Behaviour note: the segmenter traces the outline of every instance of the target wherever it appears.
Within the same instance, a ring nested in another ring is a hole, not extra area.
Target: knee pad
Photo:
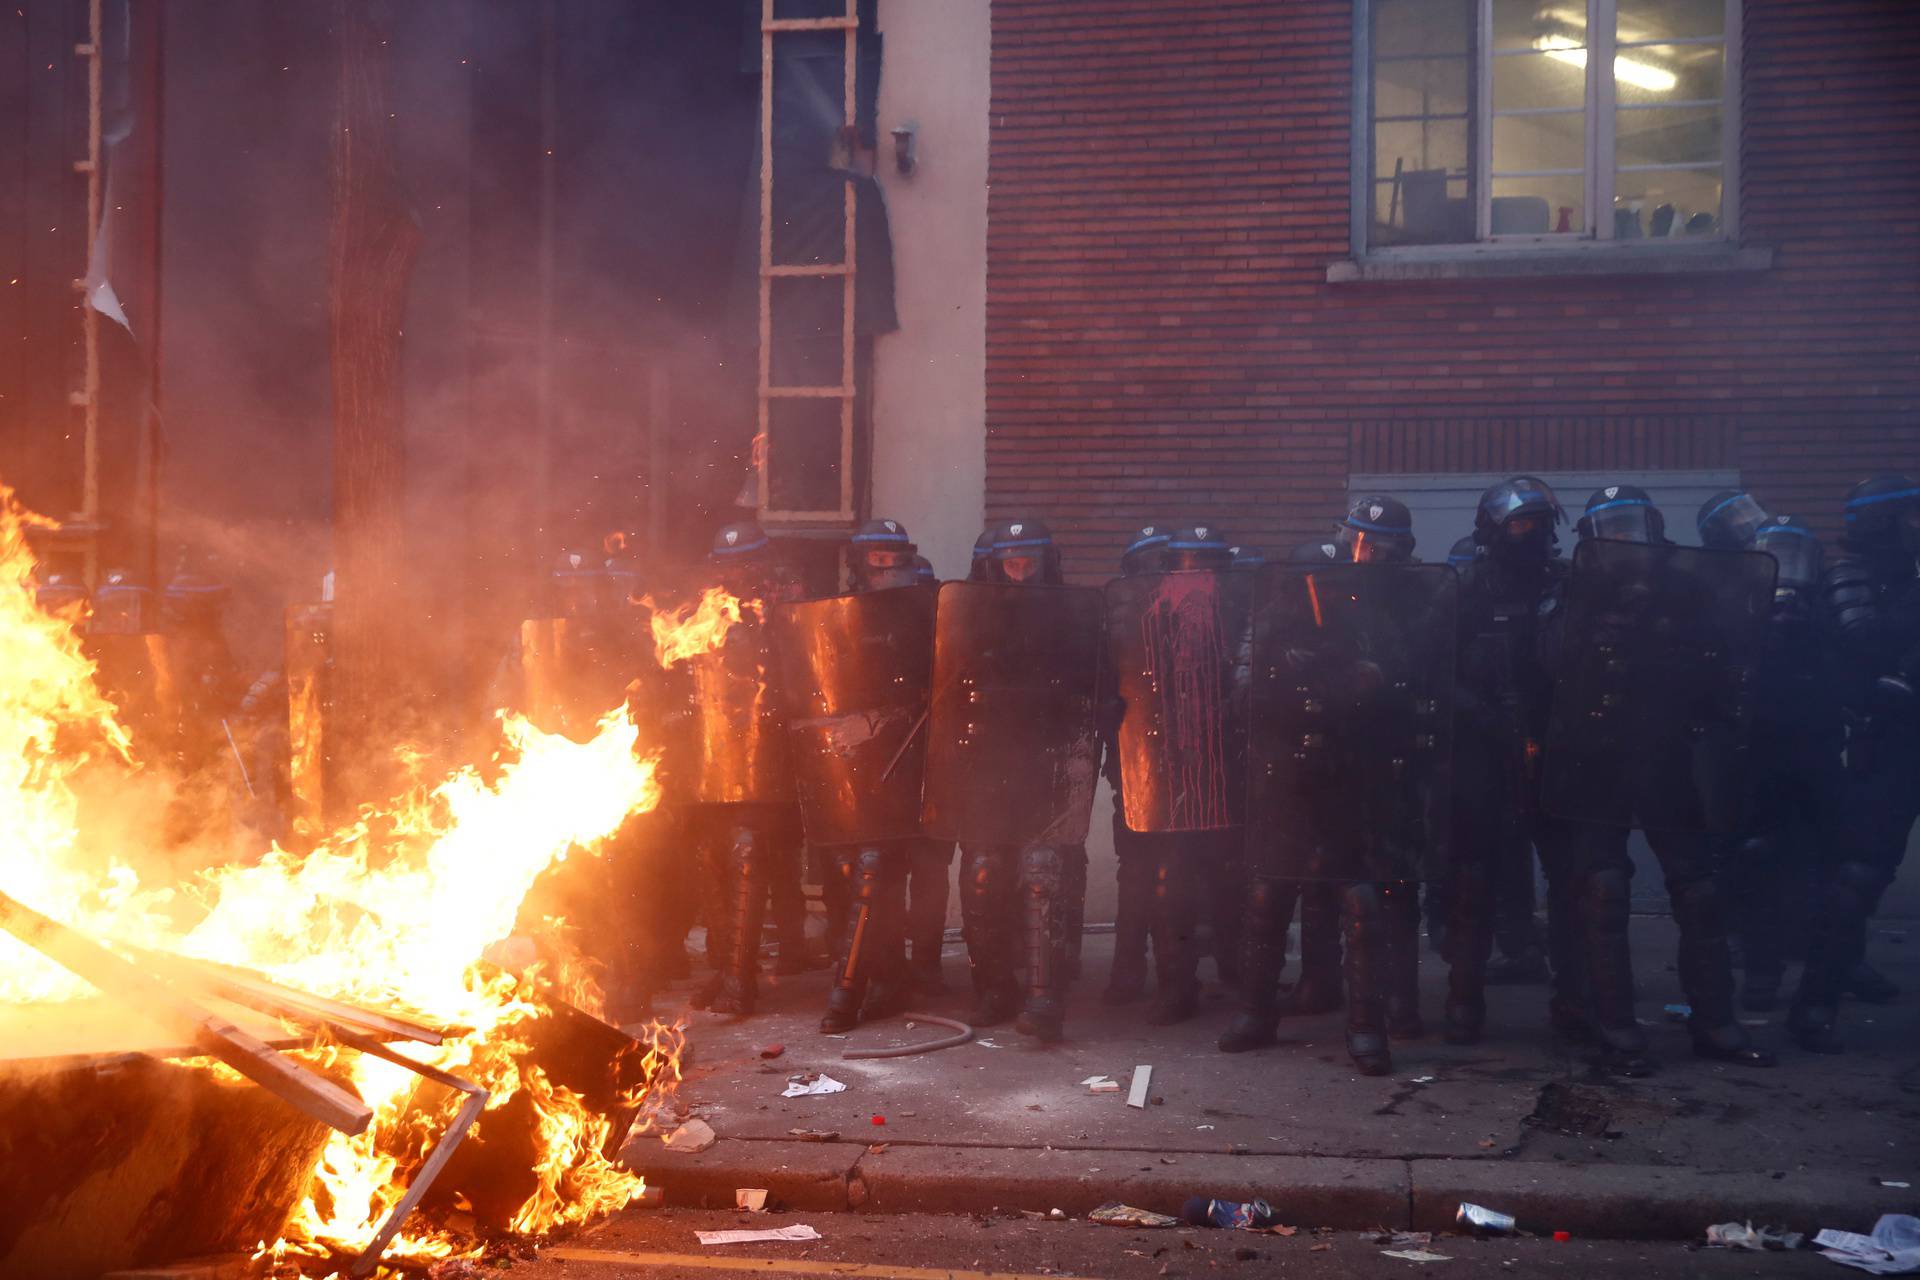
[[[1025,851],[1022,857],[1023,876],[1029,888],[1036,892],[1057,892],[1062,878],[1062,860],[1058,851],[1052,847],[1040,846]]]

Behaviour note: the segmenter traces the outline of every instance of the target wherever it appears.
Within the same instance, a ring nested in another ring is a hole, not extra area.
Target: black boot
[[[714,842],[702,847],[704,915],[706,919],[705,958],[713,970],[689,998],[692,1008],[709,1010],[722,993],[730,955],[734,952],[735,900],[730,849]]]
[[[1382,887],[1383,918],[1386,930],[1388,972],[1385,1013],[1385,1024],[1390,1037],[1398,1040],[1417,1039],[1425,1035],[1419,996],[1419,923],[1418,884],[1414,882],[1392,882]]]
[[[1627,874],[1612,868],[1587,874],[1579,901],[1582,918],[1583,962],[1591,998],[1591,1025],[1600,1043],[1596,1064],[1604,1071],[1630,1078],[1641,1078],[1656,1070],[1634,1013],[1634,984],[1628,935],[1630,912],[1630,882]]]
[[[1385,1019],[1386,925],[1377,885],[1366,883],[1347,886],[1343,896],[1343,924],[1347,989],[1346,1047],[1356,1069],[1368,1076],[1381,1076],[1390,1073],[1392,1065]]]
[[[1304,882],[1299,885],[1300,951],[1300,975],[1282,1005],[1290,1016],[1308,1016],[1337,1011],[1343,1003],[1341,903],[1339,886],[1323,882]]]
[[[1013,851],[999,847],[962,847],[960,880],[963,929],[976,1003],[968,1021],[976,1027],[991,1027],[1005,1022],[1016,1014],[1020,1001],[1014,970],[1015,941],[1012,918],[1016,900],[1013,890]]]
[[[803,885],[803,849],[796,840],[773,852],[770,858],[771,902],[777,945],[774,973],[781,976],[793,976],[815,967],[806,942],[806,903]]]
[[[1103,1000],[1110,1005],[1122,1005],[1138,999],[1145,993],[1155,870],[1149,841],[1125,828],[1117,802],[1114,819],[1117,902],[1115,920],[1113,962]]]
[[[1061,935],[1062,859],[1058,850],[1043,846],[1029,849],[1022,855],[1023,945],[1027,975],[1027,988],[1023,1007],[1016,1020],[1016,1030],[1046,1042],[1055,1042],[1063,1037],[1064,1007],[1062,988],[1065,978],[1065,946]]]
[[[1482,844],[1456,844],[1457,857],[1444,899],[1449,907],[1447,962],[1448,972],[1444,1038],[1448,1044],[1467,1045],[1479,1043],[1484,1031],[1486,975],[1493,939],[1487,851]]]
[[[1069,984],[1080,978],[1085,924],[1085,899],[1087,884],[1088,858],[1084,845],[1063,847],[1058,851],[1061,862],[1061,889],[1058,901],[1059,949],[1062,963],[1061,976]]]
[[[1253,877],[1248,886],[1241,935],[1241,1009],[1217,1041],[1220,1051],[1231,1053],[1242,1052],[1274,1043],[1280,1016],[1277,987],[1284,963],[1287,932],[1293,911],[1293,884],[1265,877]]]
[[[1154,884],[1154,956],[1157,986],[1154,1002],[1145,1019],[1150,1026],[1172,1025],[1189,1019],[1198,1011],[1198,889],[1195,870],[1185,840],[1155,841],[1159,847]]]
[[[736,825],[731,838],[729,871],[733,896],[732,954],[727,968],[723,971],[721,989],[709,1006],[713,1012],[741,1016],[751,1015],[756,1006],[760,942],[768,895],[768,871],[763,838],[753,825],[744,822]]]
[[[1776,1066],[1774,1055],[1756,1047],[1734,1016],[1734,986],[1731,955],[1717,887],[1704,856],[1673,857],[1668,870],[1668,890],[1680,936],[1678,959],[1679,977],[1691,1007],[1688,1024],[1694,1054],[1705,1059],[1756,1067]],[[1661,843],[1668,844],[1675,838],[1666,836]]]
[[[1833,869],[1817,893],[1807,958],[1788,1019],[1788,1032],[1796,1044],[1808,1053],[1833,1054],[1845,1052],[1836,1028],[1841,998],[1864,958],[1866,926],[1879,892],[1880,878],[1871,865],[1851,860]]]

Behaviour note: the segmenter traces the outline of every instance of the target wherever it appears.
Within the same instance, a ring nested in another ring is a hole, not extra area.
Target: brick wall
[[[1446,470],[1736,466],[1767,503],[1833,527],[1841,489],[1872,468],[1920,468],[1920,81],[1920,5],[1891,0],[1746,0],[1742,219],[1745,241],[1775,249],[1773,269],[1749,274],[1326,284],[1327,264],[1348,257],[1351,0],[994,0],[988,268],[987,515],[1043,515],[1056,526],[1076,577],[1105,576],[1127,532],[1141,520],[1209,515],[1244,540],[1281,550],[1323,528],[1340,507],[1349,470]]]

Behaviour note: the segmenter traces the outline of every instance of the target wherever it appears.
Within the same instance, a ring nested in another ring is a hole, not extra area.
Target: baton
[[[227,719],[223,718],[222,723],[223,730],[247,791],[250,798],[257,798],[257,794],[251,782],[249,773],[233,736]]]
[[[880,781],[884,782],[889,778],[925,725],[930,715],[930,707],[922,712],[911,728],[900,746],[881,774]]]

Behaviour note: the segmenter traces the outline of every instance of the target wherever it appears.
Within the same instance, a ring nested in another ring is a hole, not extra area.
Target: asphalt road
[[[1821,1276],[1836,1280],[1848,1273],[1813,1252],[1744,1254],[1679,1245],[1438,1236],[1421,1247],[1447,1261],[1410,1261],[1384,1256],[1395,1244],[1357,1233],[1316,1233],[1304,1227],[1293,1237],[1220,1230],[1111,1228],[1088,1222],[922,1215],[772,1214],[669,1210],[626,1213],[513,1268],[512,1275],[530,1280],[612,1280],[636,1276],[710,1279],[724,1275],[859,1276],[872,1280],[954,1280],[1092,1277],[1132,1280],[1298,1274],[1329,1278],[1433,1274],[1451,1280],[1499,1276],[1631,1276],[1636,1280],[1690,1277],[1762,1276],[1774,1280]],[[805,1223],[821,1233],[820,1241],[701,1246],[696,1230],[765,1229]]]

